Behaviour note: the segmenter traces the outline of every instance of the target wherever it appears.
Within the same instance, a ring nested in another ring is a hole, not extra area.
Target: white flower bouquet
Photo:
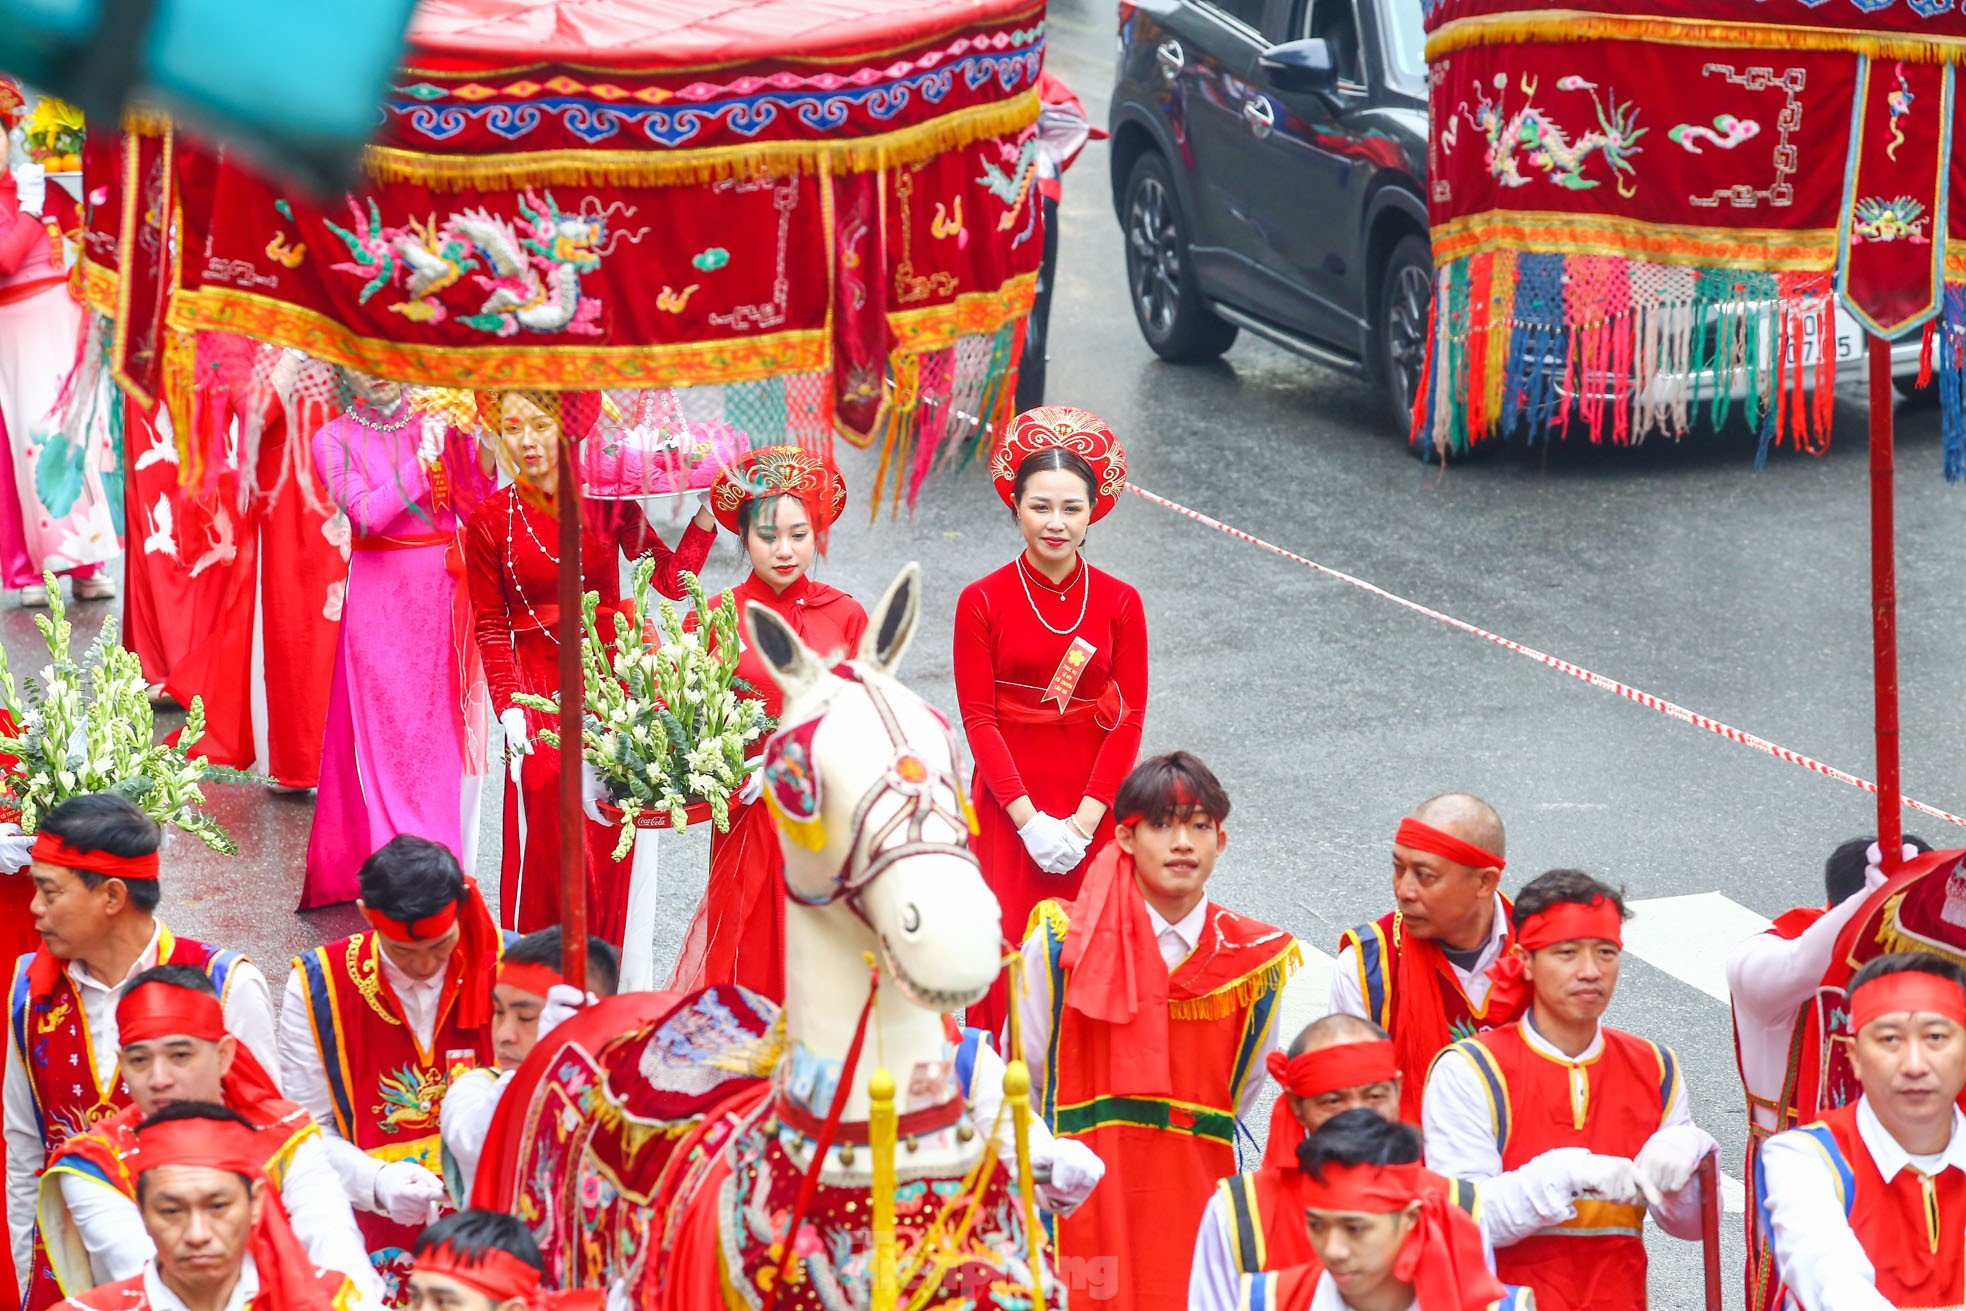
[[[186,753],[204,733],[204,711],[197,697],[188,706],[185,726],[174,746],[154,740],[154,718],[138,656],[120,646],[115,617],[108,618],[80,664],[72,657],[72,631],[54,579],[48,576],[49,612],[34,617],[52,659],[22,696],[2,648],[0,662],[0,754],[12,759],[0,775],[0,806],[17,814],[21,829],[32,834],[47,811],[68,797],[105,791],[125,797],[156,822],[188,832],[223,854],[237,854],[237,847],[223,828],[203,810],[202,784],[209,779],[244,779],[245,775],[192,758]]]
[[[713,607],[694,574],[681,574],[697,624],[687,630],[675,605],[652,592],[653,560],[643,559],[634,567],[628,605],[612,616],[612,640],[603,640],[597,621],[598,593],[585,594],[582,654],[586,692],[582,752],[621,814],[622,832],[612,858],[623,859],[631,848],[637,819],[660,814],[677,830],[686,829],[690,804],[707,802],[717,831],[729,831],[729,801],[747,775],[746,749],[775,725],[736,671],[739,652],[736,603],[728,593]],[[522,695],[513,698],[520,706],[558,716],[559,699]],[[542,728],[539,739],[560,750],[559,733]]]

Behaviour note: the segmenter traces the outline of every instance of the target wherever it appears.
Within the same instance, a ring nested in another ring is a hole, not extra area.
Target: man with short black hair
[[[33,919],[42,946],[16,962],[6,1004],[10,1052],[0,1093],[8,1160],[7,1203],[13,1255],[29,1311],[38,1311],[60,1300],[59,1287],[36,1237],[35,1209],[38,1179],[50,1156],[71,1136],[132,1104],[116,1068],[118,1044],[117,1006],[136,975],[157,964],[183,964],[205,972],[218,992],[226,1028],[264,1057],[274,1051],[271,995],[261,972],[239,953],[178,937],[158,918],[161,829],[124,797],[91,793],[58,803],[40,820],[32,849]]]
[[[1529,1286],[1548,1311],[1641,1311],[1646,1303],[1646,1253],[1641,1230],[1648,1207],[1662,1230],[1678,1238],[1700,1238],[1697,1166],[1716,1144],[1695,1125],[1672,1049],[1602,1025],[1622,964],[1622,923],[1629,916],[1622,893],[1577,870],[1552,870],[1523,887],[1515,902],[1513,953],[1495,968],[1494,999],[1522,1009],[1513,992],[1528,998],[1522,1020],[1460,1041],[1439,1055],[1427,1080],[1424,1113],[1427,1164],[1442,1174],[1476,1182],[1541,1175],[1542,1189],[1518,1188],[1513,1199],[1483,1194],[1483,1227],[1496,1246],[1496,1269],[1505,1282]]]
[[[1906,1307],[1956,1307],[1966,1301],[1966,1120],[1957,1104],[1966,1083],[1966,972],[1949,960],[1923,952],[1903,952],[1872,959],[1855,974],[1848,989],[1851,1058],[1864,1091],[1857,1101],[1830,1112],[1814,1124],[1775,1135],[1761,1148],[1757,1186],[1763,1235],[1790,1303],[1813,1311],[1878,1311]]]
[[[493,1064],[492,994],[499,957],[499,932],[476,887],[446,847],[422,838],[399,834],[370,857],[359,872],[360,909],[372,928],[297,957],[286,985],[278,1044],[287,1092],[320,1123],[378,1269],[407,1277],[407,1251],[417,1231],[440,1213],[446,1201],[440,1134],[441,1107],[451,1080],[464,1070]]]
[[[489,1210],[467,1209],[445,1217],[425,1230],[415,1241],[409,1287],[410,1311],[595,1311],[603,1301],[599,1290],[542,1290],[544,1263],[535,1242],[525,1225],[513,1216]]]

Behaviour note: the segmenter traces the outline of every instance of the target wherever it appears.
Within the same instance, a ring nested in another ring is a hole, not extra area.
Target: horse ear
[[[920,571],[918,563],[909,562],[890,585],[877,607],[861,642],[859,658],[878,667],[881,671],[892,676],[914,635],[919,617]]]
[[[762,656],[780,687],[788,704],[800,697],[826,675],[827,669],[786,622],[768,607],[758,605],[745,607],[744,619],[751,644]]]

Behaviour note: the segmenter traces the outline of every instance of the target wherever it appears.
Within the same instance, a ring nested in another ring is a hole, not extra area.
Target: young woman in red
[[[601,410],[596,393],[480,393],[479,414],[502,466],[515,480],[481,501],[467,522],[464,535],[465,571],[474,613],[475,637],[510,765],[505,785],[503,859],[499,904],[502,927],[524,934],[562,921],[559,882],[559,752],[536,740],[550,717],[514,705],[515,692],[550,697],[558,693],[558,524],[555,509],[562,430],[578,440],[592,430]],[[582,589],[600,593],[602,632],[613,631],[607,615],[621,603],[619,554],[657,558],[656,588],[672,598],[684,595],[679,570],[700,571],[714,539],[715,526],[706,510],[699,511],[672,554],[634,501],[583,501]],[[627,870],[612,860],[615,832],[588,820],[586,851],[590,932],[619,946],[625,925]]]
[[[1135,588],[1085,563],[1080,553],[1089,527],[1110,512],[1126,481],[1125,455],[1120,442],[1103,421],[1081,409],[1051,405],[1020,414],[991,458],[991,475],[1023,534],[1026,549],[1011,563],[966,587],[957,604],[953,674],[975,771],[973,795],[980,827],[974,845],[986,879],[1000,902],[1005,939],[1021,942],[1032,910],[1041,899],[1075,897],[1090,857],[1112,839],[1112,798],[1139,753],[1148,691],[1148,638],[1143,606]],[[1000,981],[983,1003],[970,1009],[967,1024],[996,1032],[1005,1018],[1005,989]]]
[[[761,448],[720,474],[710,491],[710,508],[720,525],[739,536],[749,556],[751,572],[731,590],[739,609],[739,633],[744,633],[743,612],[752,605],[766,606],[786,620],[807,646],[823,656],[853,657],[869,621],[863,607],[846,593],[810,578],[817,540],[841,514],[847,498],[843,479],[825,460],[796,446]],[[734,982],[782,1002],[785,907],[782,854],[777,831],[767,807],[758,803],[759,774],[753,773],[731,805],[729,832],[712,835],[709,882],[681,949],[668,989],[685,994],[713,984]],[[782,693],[762,660],[747,644],[739,658],[738,675],[775,719],[782,713]],[[762,738],[751,747],[754,755],[764,751]]]

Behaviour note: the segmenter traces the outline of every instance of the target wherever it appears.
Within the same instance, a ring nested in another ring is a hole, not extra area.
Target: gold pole
[[[871,1311],[895,1311],[900,1297],[895,1215],[897,1127],[894,1078],[886,1068],[877,1068],[870,1076],[868,1088],[870,1098],[869,1145],[872,1159],[871,1226],[874,1252]]]
[[[1026,1251],[1031,1275],[1032,1311],[1045,1311],[1043,1260],[1043,1233],[1037,1213],[1034,1176],[1030,1152],[1030,1095],[1031,1083],[1029,1069],[1021,1055],[1014,1055],[1005,1068],[1004,1091],[1012,1115],[1018,1172],[1018,1183],[1027,1231]]]

